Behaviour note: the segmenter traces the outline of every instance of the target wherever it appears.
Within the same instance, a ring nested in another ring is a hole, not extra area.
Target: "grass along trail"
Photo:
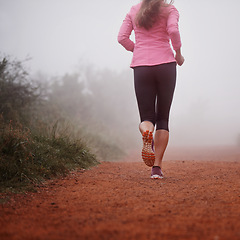
[[[72,172],[68,177],[47,182],[37,193],[20,194],[12,197],[8,203],[1,204],[0,219],[0,240],[30,239],[47,240],[62,239],[66,240],[77,239],[115,239],[136,239],[140,240],[153,239],[207,239],[218,240],[229,239],[234,240],[240,239],[240,161],[212,161],[182,160],[174,161],[166,160],[164,164],[164,180],[150,180],[150,169],[141,162],[105,162],[89,170]]]

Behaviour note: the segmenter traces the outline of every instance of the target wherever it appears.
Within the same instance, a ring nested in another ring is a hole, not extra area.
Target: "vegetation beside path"
[[[124,153],[115,141],[113,137],[107,137],[102,134],[105,130],[99,122],[96,122],[96,116],[93,114],[101,110],[97,104],[93,102],[92,94],[86,94],[86,88],[77,74],[67,75],[61,78],[48,80],[41,74],[35,79],[27,73],[22,62],[5,57],[0,57],[0,171],[0,192],[15,192],[36,189],[44,180],[59,176],[63,176],[73,169],[82,169],[88,168],[97,164],[101,161],[113,159],[124,155]]]
[[[1,191],[5,191],[34,190],[35,187],[41,185],[42,181],[58,176],[64,176],[71,170],[78,168],[87,168],[98,163],[95,156],[89,150],[85,144],[79,139],[72,139],[68,136],[64,135],[56,136],[53,132],[50,136],[43,132],[26,128],[19,124],[12,124],[14,123],[5,124],[1,121],[2,125],[0,132],[0,182]]]

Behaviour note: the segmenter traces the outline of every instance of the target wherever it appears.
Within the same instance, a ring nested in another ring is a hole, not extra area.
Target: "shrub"
[[[0,186],[1,188],[30,185],[38,185],[42,180],[50,178],[54,176],[63,175],[67,174],[71,170],[77,168],[87,168],[98,163],[95,157],[82,142],[80,139],[71,139],[67,136],[62,135],[57,137],[53,134],[49,137],[45,134],[33,135],[30,130],[24,127],[20,124],[13,124],[11,120],[8,124],[1,124],[0,135]],[[46,130],[42,129],[42,133],[46,132]]]
[[[77,168],[86,168],[98,163],[95,156],[89,150],[80,137],[74,138],[71,132],[69,133],[58,131],[59,125],[56,119],[61,118],[60,111],[54,109],[54,105],[48,103],[48,99],[41,96],[41,92],[37,84],[32,81],[28,74],[24,69],[21,62],[17,61],[13,61],[3,58],[0,62],[0,188],[3,189],[10,187],[17,187],[36,185],[45,179],[48,179],[54,176],[63,175],[67,174],[71,170]],[[51,127],[50,122],[54,119],[56,123]],[[47,112],[54,112],[49,119]]]

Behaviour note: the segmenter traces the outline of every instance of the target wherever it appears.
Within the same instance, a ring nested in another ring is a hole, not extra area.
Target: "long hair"
[[[151,28],[158,19],[160,14],[160,9],[162,6],[167,4],[166,0],[143,0],[142,3],[142,4],[135,18],[135,22],[138,27],[142,27],[148,30]],[[170,1],[170,5],[172,2],[174,1]]]

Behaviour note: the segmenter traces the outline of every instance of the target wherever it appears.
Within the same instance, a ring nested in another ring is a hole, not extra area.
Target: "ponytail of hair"
[[[135,22],[138,27],[142,27],[146,29],[147,30],[149,30],[159,18],[161,5],[166,2],[163,0],[143,0],[142,3],[142,4],[135,18]]]

